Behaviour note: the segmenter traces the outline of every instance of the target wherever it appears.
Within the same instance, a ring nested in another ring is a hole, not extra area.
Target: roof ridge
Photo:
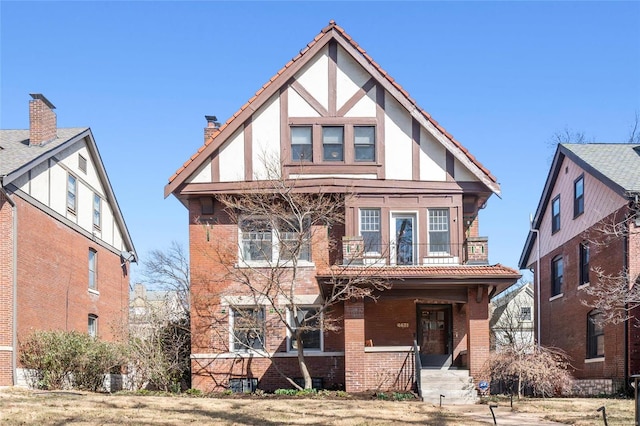
[[[376,62],[373,59],[347,32],[332,19],[328,23],[318,34],[273,76],[242,106],[218,128],[218,131],[209,136],[204,143],[169,179],[169,183],[173,182],[182,171],[199,156],[202,151],[215,140],[217,136],[241,114],[246,109],[250,106],[265,89],[269,86],[287,69],[306,54],[321,38],[332,30],[334,30],[338,33],[353,47],[390,83],[422,114],[424,118],[432,124],[459,149],[474,164],[494,182],[497,183],[496,177],[483,165],[458,141],[422,108],[417,103],[402,86],[398,83]]]

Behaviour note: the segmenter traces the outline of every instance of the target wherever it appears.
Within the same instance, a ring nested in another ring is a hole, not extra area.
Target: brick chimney
[[[205,145],[219,130],[220,124],[217,120],[216,116],[205,115],[205,119],[207,120],[207,126],[204,130],[204,137]]]
[[[29,102],[30,130],[29,146],[41,146],[57,137],[57,120],[56,115],[53,111],[56,107],[41,94],[29,94],[33,99]]]

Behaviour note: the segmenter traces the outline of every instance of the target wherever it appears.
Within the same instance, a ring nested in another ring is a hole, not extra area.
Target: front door
[[[418,305],[418,343],[423,367],[449,367],[451,364],[452,352],[452,312],[451,305],[446,305]]]

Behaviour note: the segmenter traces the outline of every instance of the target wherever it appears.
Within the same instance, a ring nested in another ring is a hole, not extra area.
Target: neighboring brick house
[[[214,253],[214,245],[224,244],[238,248],[228,263],[242,269],[251,243],[277,240],[280,231],[265,229],[259,234],[230,222],[218,199],[220,194],[241,194],[259,185],[265,167],[262,157],[276,157],[282,176],[308,192],[350,193],[344,213],[345,224],[323,231],[348,247],[355,241],[374,243],[366,255],[376,256],[377,271],[394,286],[378,295],[378,299],[349,300],[334,306],[331,314],[342,319],[340,332],[323,332],[306,354],[312,376],[321,379],[323,387],[342,387],[353,392],[382,387],[411,388],[415,383],[413,345],[416,338],[425,367],[459,367],[451,379],[478,374],[489,353],[489,297],[517,281],[519,273],[501,265],[488,265],[487,238],[478,236],[478,213],[492,194],[501,192],[496,179],[463,147],[422,109],[344,30],[332,21],[222,126],[218,127],[210,116],[204,144],[169,180],[164,195],[174,194],[189,210],[192,307],[192,384],[205,392],[237,386],[238,380],[257,379],[259,388],[270,390],[288,386],[260,351],[239,350],[234,335],[240,331],[233,319],[243,301],[265,322],[287,308],[267,309],[234,289]],[[326,241],[314,242],[307,264],[295,283],[302,300],[307,300],[311,310],[326,288],[331,271],[348,256],[341,243],[331,249]],[[296,377],[297,360],[283,328],[266,330],[266,350],[275,353],[272,359],[279,369]],[[447,391],[426,384],[421,391],[447,395],[448,404],[458,396],[473,400],[474,388]],[[227,324],[222,336],[215,335],[206,311],[215,313]],[[353,275],[363,268],[353,266]]]
[[[30,128],[25,130],[0,130],[0,309],[0,386],[24,383],[19,370],[18,353],[20,341],[35,330],[79,330],[110,340],[116,338],[113,329],[127,324],[129,285],[129,262],[137,260],[135,251],[92,134],[90,128],[58,128],[54,107],[43,95],[35,94],[29,104]]]
[[[492,349],[499,351],[503,348],[506,347],[519,351],[526,351],[530,349],[535,342],[534,335],[534,295],[532,283],[527,283],[518,287],[514,286],[493,298],[490,303],[490,322]]]
[[[540,343],[544,346],[559,347],[570,356],[574,375],[578,380],[578,391],[586,393],[615,392],[622,386],[629,375],[640,373],[640,331],[633,320],[617,324],[602,324],[600,320],[602,313],[582,303],[592,297],[586,294],[589,287],[598,285],[597,270],[614,275],[627,271],[629,283],[637,283],[640,272],[640,146],[636,144],[562,144],[558,145],[527,240],[520,259],[520,268],[531,268],[540,279],[538,288],[540,304]],[[620,224],[621,235],[614,237],[601,231],[614,222]],[[631,316],[639,317],[637,308]]]

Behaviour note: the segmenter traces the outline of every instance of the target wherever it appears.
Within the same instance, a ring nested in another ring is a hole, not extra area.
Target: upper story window
[[[232,323],[232,350],[237,352],[242,351],[248,351],[254,349],[264,349],[265,345],[265,311],[264,307],[239,307],[232,309],[232,314],[230,319]]]
[[[312,126],[295,126],[291,128],[291,143],[292,161],[313,161],[312,136]]]
[[[270,262],[279,260],[286,261],[297,260],[310,261],[310,239],[308,222],[304,224],[302,229],[292,220],[282,219],[277,222],[275,228],[270,221],[260,218],[247,218],[242,220],[240,225],[241,237],[241,257],[244,262]]]
[[[94,228],[99,229],[101,226],[101,199],[98,194],[94,193],[93,206],[93,224]]]
[[[88,285],[89,289],[95,290],[97,287],[97,252],[93,249],[89,249],[88,256]]]
[[[551,296],[555,296],[562,293],[563,275],[563,260],[560,255],[552,260],[552,281]]]
[[[525,307],[520,307],[520,320],[523,321],[531,321],[532,317],[532,313],[530,305]]]
[[[597,311],[593,311],[588,314],[587,323],[587,358],[597,358],[605,356],[604,345],[604,330],[602,322],[603,318],[601,313]]]
[[[590,282],[589,278],[590,260],[590,247],[588,243],[585,242],[580,244],[580,270],[579,285],[585,285]]]
[[[344,128],[340,126],[322,126],[323,161],[344,161]]]
[[[77,180],[75,176],[68,174],[67,187],[67,210],[75,214],[77,207]]]
[[[365,253],[372,253],[381,254],[381,237],[380,214],[380,209],[360,209],[360,234],[363,238],[364,247]]]
[[[429,232],[428,251],[429,255],[448,255],[450,251],[449,214],[449,209],[429,209],[428,228]]]
[[[561,226],[560,205],[560,195],[559,195],[553,199],[552,204],[552,221],[551,225],[552,229],[552,233],[559,231]]]
[[[293,332],[289,338],[289,350],[294,351],[298,349],[298,344],[295,335],[298,329],[301,329],[301,336],[303,348],[313,350],[322,350],[322,335],[320,327],[321,323],[319,309],[316,307],[296,307],[297,315],[294,316],[293,310],[289,309],[288,314],[288,318],[289,324]]]
[[[574,217],[581,215],[584,211],[584,177],[580,176],[574,183],[574,200],[573,205],[574,213]]]
[[[354,137],[355,157],[355,161],[362,161],[371,162],[375,161],[375,126],[354,126]]]

